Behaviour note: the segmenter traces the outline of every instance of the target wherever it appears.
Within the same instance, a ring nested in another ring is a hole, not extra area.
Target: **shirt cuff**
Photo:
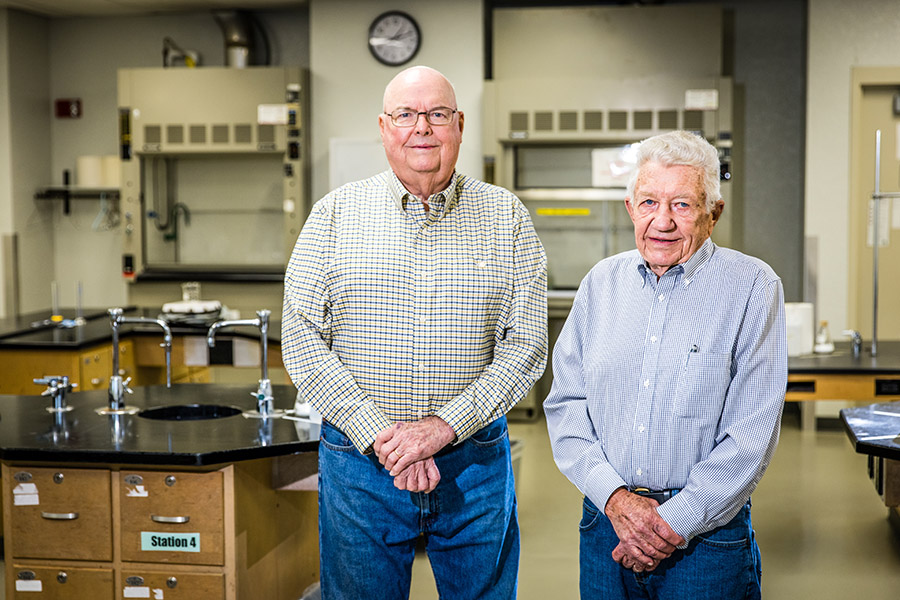
[[[341,428],[357,449],[364,454],[372,453],[375,439],[379,432],[394,424],[370,401],[356,410],[352,418]]]
[[[596,466],[586,479],[584,493],[595,505],[599,509],[605,513],[605,507],[611,495],[619,488],[623,487],[627,488],[627,485],[621,477],[606,463]]]
[[[478,414],[474,409],[470,400],[465,396],[460,396],[437,411],[434,415],[445,421],[453,430],[457,438],[453,443],[454,445],[458,444],[481,429],[484,425]]]
[[[693,513],[685,497],[679,498],[680,494],[676,494],[657,507],[657,512],[662,519],[677,533],[685,539],[685,543],[677,547],[682,549],[686,548],[691,539],[699,530],[701,526],[700,522],[696,519],[690,518]]]

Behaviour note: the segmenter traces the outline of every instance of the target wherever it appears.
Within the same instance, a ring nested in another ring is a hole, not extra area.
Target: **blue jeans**
[[[655,600],[683,599],[698,600],[760,600],[761,560],[751,525],[749,501],[728,524],[693,538],[685,550],[677,550],[650,573],[635,573],[621,566],[610,557],[619,540],[610,521],[589,499],[585,498],[580,526],[580,587],[582,600],[650,599]]]
[[[442,478],[435,490],[428,494],[397,490],[390,475],[372,454],[362,456],[341,431],[323,422],[319,450],[319,516],[321,587],[323,600],[406,600],[409,596],[412,566],[418,537],[423,537],[440,597],[456,600],[477,599],[510,599],[515,597],[519,551],[519,536],[514,485],[506,420],[503,416],[457,446],[449,446],[434,456]]]

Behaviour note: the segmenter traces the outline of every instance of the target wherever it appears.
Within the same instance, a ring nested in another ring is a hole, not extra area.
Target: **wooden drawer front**
[[[224,565],[224,508],[223,475],[219,471],[207,473],[173,472],[122,471],[119,475],[119,492],[121,511],[122,559],[126,561],[214,565]]]
[[[76,568],[68,566],[52,567],[38,567],[25,564],[13,564],[12,575],[15,579],[12,598],[19,600],[112,600],[114,596],[113,573],[111,569],[86,568]]]
[[[167,600],[223,600],[225,596],[224,574],[218,574],[182,572],[158,572],[124,567],[122,571],[122,581],[117,592],[116,599],[141,598],[163,598]]]
[[[12,553],[13,557],[108,561],[112,559],[110,472],[106,470],[76,469],[22,468],[13,467],[8,471],[12,476],[6,488],[12,491],[5,499],[6,509],[10,512]]]

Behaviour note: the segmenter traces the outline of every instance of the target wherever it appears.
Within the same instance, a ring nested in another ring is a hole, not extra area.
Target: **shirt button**
[[[416,365],[416,370],[420,371],[420,372],[424,371],[424,365],[421,363],[420,363]]]
[[[655,336],[651,336],[650,340],[653,344],[654,343],[656,342],[658,338]]]
[[[638,428],[639,433],[643,433],[645,431],[645,427],[642,425],[641,424]]]
[[[649,385],[650,384],[650,380],[648,379],[646,380],[645,380],[643,384],[646,389]]]
[[[661,303],[664,300],[665,296],[664,294],[660,294],[658,297],[658,299]]]
[[[428,317],[422,316],[418,318],[420,324],[424,324],[427,322],[427,318]]]
[[[643,469],[639,468],[636,470],[636,474],[639,476],[643,475],[642,474],[642,470]]]

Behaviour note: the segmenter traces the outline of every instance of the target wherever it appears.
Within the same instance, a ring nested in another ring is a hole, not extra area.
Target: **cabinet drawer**
[[[64,566],[59,567],[47,566],[30,566],[26,564],[13,564],[12,574],[15,579],[13,598],[17,600],[113,600],[114,594],[113,573],[111,569],[88,568]]]
[[[112,559],[111,511],[111,491],[110,472],[106,470],[31,468],[13,468],[9,470],[11,478],[6,488],[12,491],[5,499],[6,509],[10,512],[12,556],[19,558],[40,558],[108,561]]]
[[[122,471],[119,475],[119,492],[121,514],[122,556],[123,561],[215,565],[224,565],[224,509],[223,474],[219,471],[206,473],[135,471]]]
[[[150,571],[139,568],[132,569],[126,566],[122,569],[123,581],[117,593],[116,599],[141,598],[163,598],[167,600],[223,600],[225,596],[224,574],[205,573]]]

